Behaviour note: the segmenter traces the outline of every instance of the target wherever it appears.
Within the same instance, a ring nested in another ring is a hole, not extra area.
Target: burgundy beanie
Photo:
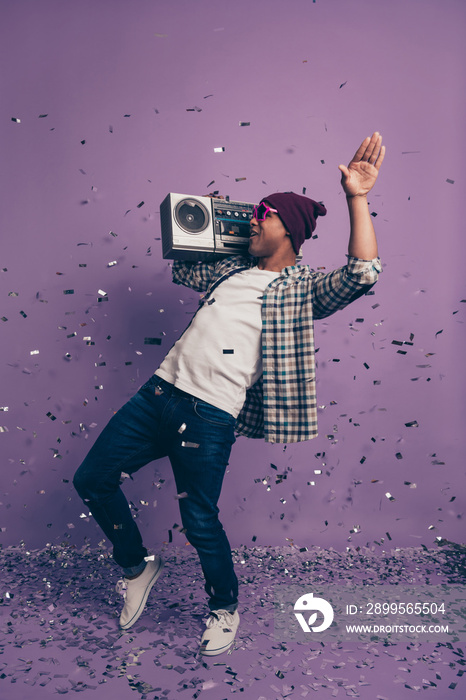
[[[263,198],[261,202],[268,202],[273,208],[277,209],[279,215],[286,229],[290,234],[295,253],[298,254],[301,246],[305,240],[310,238],[316,226],[316,221],[317,217],[326,215],[327,211],[325,206],[307,197],[290,192],[284,193],[275,193]]]

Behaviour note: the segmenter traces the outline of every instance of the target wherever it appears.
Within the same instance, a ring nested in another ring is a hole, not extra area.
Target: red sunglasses
[[[261,202],[260,204],[253,207],[252,217],[259,221],[264,221],[268,212],[278,213],[278,210],[272,208],[266,205],[265,203]]]

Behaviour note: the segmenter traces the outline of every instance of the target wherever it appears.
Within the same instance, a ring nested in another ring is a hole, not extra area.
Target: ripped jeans
[[[234,438],[235,418],[226,412],[179,390],[154,374],[149,381],[115,414],[100,435],[76,473],[73,482],[78,493],[90,509],[94,518],[113,545],[113,557],[127,575],[136,575],[143,570],[147,554],[138,528],[120,486],[121,472],[131,474],[152,461],[168,455],[173,470],[178,494],[188,494],[179,499],[180,514],[187,539],[197,550],[205,579],[205,590],[209,597],[209,609],[235,610],[237,606],[238,583],[233,566],[230,545],[218,517],[218,501]]]

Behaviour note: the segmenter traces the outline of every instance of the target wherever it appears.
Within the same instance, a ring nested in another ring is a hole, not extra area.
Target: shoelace
[[[234,619],[233,614],[228,611],[224,610],[211,611],[209,618],[206,621],[206,627],[211,628],[215,626],[224,627],[225,625],[229,627],[233,624]]]
[[[128,583],[127,579],[120,579],[116,584],[116,592],[122,595],[125,600],[126,598],[126,591]]]

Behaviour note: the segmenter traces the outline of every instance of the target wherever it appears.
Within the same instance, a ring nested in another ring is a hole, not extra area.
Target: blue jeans
[[[102,432],[74,476],[74,486],[91,511],[93,516],[113,545],[114,560],[122,567],[126,575],[136,575],[144,569],[147,552],[120,485],[121,472],[132,474],[151,461],[168,456],[172,466],[178,494],[188,494],[179,499],[180,514],[187,539],[197,550],[205,579],[205,590],[209,597],[210,610],[223,609],[234,611],[238,604],[238,583],[233,566],[230,545],[218,517],[218,501],[224,476],[234,439],[235,418],[228,413],[179,390],[154,374],[149,381],[116,413]]]

